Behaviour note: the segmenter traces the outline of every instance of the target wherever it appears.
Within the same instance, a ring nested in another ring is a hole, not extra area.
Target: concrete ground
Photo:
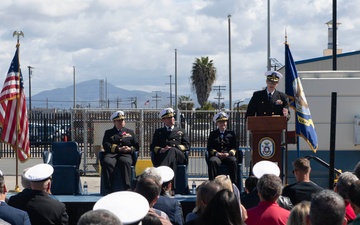
[[[18,163],[18,176],[16,176],[16,163],[15,159],[0,158],[0,169],[5,176],[5,181],[8,191],[14,191],[17,184],[19,188],[22,191],[21,181],[21,177],[22,171],[26,168],[33,166],[37,164],[42,163],[42,159],[30,159],[24,163]],[[82,184],[86,181],[88,185],[88,193],[100,193],[100,176],[96,175],[95,173],[90,176],[82,176],[80,177]],[[201,184],[205,179],[201,179],[197,178],[196,181],[197,186]],[[189,178],[189,186],[190,188],[194,179]]]

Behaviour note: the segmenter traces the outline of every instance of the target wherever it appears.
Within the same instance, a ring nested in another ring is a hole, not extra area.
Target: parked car
[[[49,124],[47,125],[30,123],[29,126],[29,136],[30,144],[33,145],[37,146],[42,145],[47,145],[52,143],[56,141],[61,141],[61,135],[55,125]]]

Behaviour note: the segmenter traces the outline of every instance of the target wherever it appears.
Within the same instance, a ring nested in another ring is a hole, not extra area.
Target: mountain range
[[[162,108],[170,106],[170,92],[150,92],[134,90],[128,90],[116,87],[108,82],[105,86],[103,81],[96,79],[82,82],[75,84],[75,103],[76,107],[87,108],[107,108],[107,104],[111,108]],[[40,108],[57,109],[69,109],[74,107],[74,86],[72,85],[67,87],[43,91],[35,95],[31,96],[31,105],[32,109]],[[173,105],[175,100],[174,93],[172,93],[172,97]],[[30,98],[27,96],[27,104],[30,105]]]

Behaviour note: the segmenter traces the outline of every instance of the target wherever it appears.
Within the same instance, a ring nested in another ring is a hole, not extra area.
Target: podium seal
[[[273,157],[275,153],[275,143],[273,139],[269,137],[265,137],[261,139],[259,143],[259,147],[258,149],[260,157],[262,157],[264,159],[269,159]]]

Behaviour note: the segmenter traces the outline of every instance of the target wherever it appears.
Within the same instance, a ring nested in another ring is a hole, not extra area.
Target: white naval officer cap
[[[3,173],[0,169],[0,176],[3,176]]]
[[[114,121],[117,120],[124,120],[125,118],[125,114],[124,112],[119,110],[119,111],[114,112],[110,117],[110,120]]]
[[[24,176],[26,179],[32,182],[35,182],[44,181],[50,178],[54,171],[53,167],[52,166],[48,164],[42,163],[43,164],[38,164],[29,168],[25,173]]]
[[[253,167],[252,171],[255,177],[256,177],[259,179],[265,174],[272,174],[278,176],[280,175],[280,170],[277,164],[271,161],[264,160],[256,163]]]
[[[116,215],[124,225],[128,224],[132,224],[139,221],[143,219],[148,212],[149,208],[149,204],[145,197],[135,192],[129,191],[118,191],[120,192],[115,192],[107,195],[101,198],[97,201],[93,207],[93,210],[104,209],[108,210]]]
[[[159,117],[162,119],[172,117],[174,117],[174,110],[171,108],[166,108],[160,111],[162,112],[159,113]]]
[[[279,82],[279,78],[280,80],[283,76],[282,74],[276,71],[268,71],[264,74],[267,78],[267,80],[274,82]]]
[[[213,121],[216,123],[220,121],[227,121],[228,119],[228,115],[224,112],[220,112],[216,114],[215,114],[213,118]]]
[[[170,167],[166,166],[159,166],[160,167],[156,167],[155,171],[156,170],[159,174],[161,177],[162,183],[168,182],[172,180],[174,176],[174,172]]]

